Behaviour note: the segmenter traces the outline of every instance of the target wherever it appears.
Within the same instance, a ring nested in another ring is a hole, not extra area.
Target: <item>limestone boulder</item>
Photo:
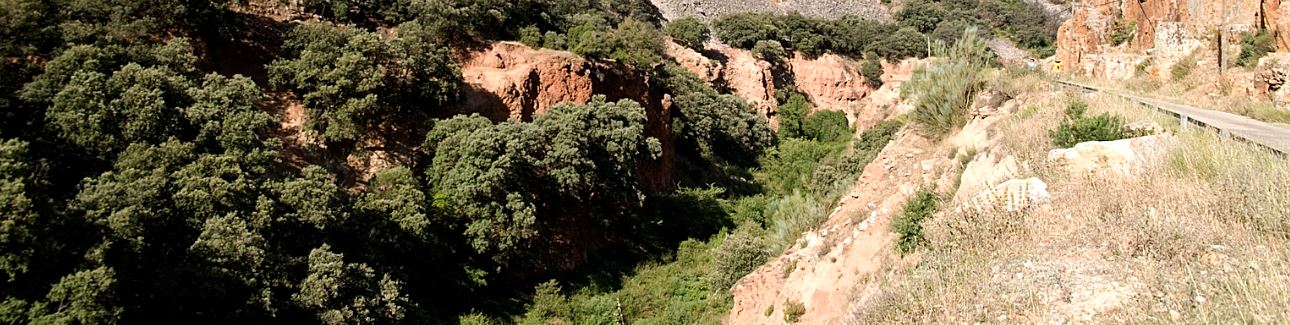
[[[959,180],[959,187],[954,197],[956,201],[962,202],[971,198],[977,194],[1017,175],[1020,169],[1020,164],[1014,156],[1002,154],[992,151],[978,153],[965,165]]]
[[[1056,149],[1049,152],[1046,161],[1049,166],[1074,174],[1108,174],[1126,176],[1134,175],[1157,164],[1164,159],[1169,150],[1177,145],[1177,139],[1170,133],[1111,141],[1097,141],[1080,143],[1069,149]]]

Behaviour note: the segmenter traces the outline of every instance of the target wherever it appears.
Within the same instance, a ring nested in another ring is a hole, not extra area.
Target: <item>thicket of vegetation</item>
[[[1241,51],[1236,59],[1236,65],[1243,67],[1252,67],[1258,64],[1259,59],[1271,52],[1276,51],[1276,43],[1273,34],[1266,30],[1260,30],[1257,32],[1245,32],[1240,35],[1241,43]]]
[[[713,24],[716,36],[732,46],[751,50],[763,41],[776,41],[788,50],[797,51],[812,57],[828,52],[855,57],[870,52],[888,59],[927,56],[928,38],[951,43],[961,37],[964,31],[974,28],[1014,40],[1021,46],[1038,52],[1039,56],[1051,56],[1059,20],[1047,15],[1038,4],[1022,1],[1000,0],[913,0],[904,2],[903,7],[894,13],[895,23],[888,24],[852,16],[829,20],[806,17],[799,14],[777,15],[765,13],[744,13],[720,17]]]
[[[1050,138],[1056,146],[1063,148],[1069,148],[1081,142],[1096,141],[1112,141],[1139,136],[1138,132],[1133,131],[1127,127],[1122,117],[1104,113],[1094,116],[1085,116],[1088,106],[1084,101],[1073,101],[1064,111],[1065,119],[1059,126],[1050,132]]]

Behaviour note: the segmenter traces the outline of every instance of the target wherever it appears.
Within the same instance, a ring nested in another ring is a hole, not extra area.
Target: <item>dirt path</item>
[[[803,234],[795,245],[739,281],[731,290],[734,297],[734,307],[725,320],[731,324],[785,324],[783,309],[787,301],[800,302],[806,306],[806,313],[799,318],[798,324],[835,324],[844,321],[853,309],[851,303],[866,295],[869,279],[881,275],[882,266],[892,257],[890,244],[894,236],[889,231],[890,217],[899,211],[904,202],[924,184],[945,181],[942,176],[952,163],[933,143],[908,130],[901,132],[865,170],[855,186],[821,227]]]

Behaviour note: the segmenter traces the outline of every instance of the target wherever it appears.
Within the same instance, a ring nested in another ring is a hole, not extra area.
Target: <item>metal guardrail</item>
[[[1283,158],[1290,158],[1290,130],[1245,117],[1228,113],[1171,103],[1162,100],[1121,93],[1093,86],[1062,80],[1053,80],[1060,86],[1073,89],[1087,93],[1105,93],[1126,99],[1177,118],[1182,127],[1197,127],[1214,131],[1223,137],[1240,141],[1265,149]]]

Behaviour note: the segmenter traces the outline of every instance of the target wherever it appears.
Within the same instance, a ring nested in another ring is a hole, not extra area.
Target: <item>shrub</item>
[[[825,142],[834,142],[847,140],[853,133],[853,129],[849,123],[845,112],[839,111],[821,111],[808,115],[802,123],[802,131],[803,135],[810,139]]]
[[[793,323],[799,321],[801,316],[805,314],[806,309],[803,303],[795,301],[786,301],[784,308],[784,319],[786,322]]]
[[[1061,125],[1050,133],[1050,137],[1055,145],[1064,148],[1071,147],[1078,143],[1090,141],[1108,141],[1117,140],[1132,136],[1133,132],[1126,130],[1123,118],[1105,113],[1092,117],[1088,117],[1084,115],[1088,105],[1080,100],[1069,105],[1065,111],[1066,118]]]
[[[530,26],[519,29],[519,33],[520,37],[518,41],[532,48],[538,48],[543,45],[541,32],[539,28],[535,26]]]
[[[541,47],[559,50],[567,50],[568,48],[567,38],[564,34],[560,34],[553,31],[547,31],[542,38],[543,40]]]
[[[1109,36],[1112,45],[1120,45],[1131,40],[1136,32],[1136,22],[1131,21],[1127,23],[1121,20],[1117,20]]]
[[[1143,76],[1148,74],[1148,69],[1154,64],[1154,60],[1151,58],[1147,58],[1149,59],[1144,60],[1135,66],[1135,76]]]
[[[683,46],[699,51],[703,51],[703,44],[709,40],[710,36],[710,32],[707,26],[701,21],[694,17],[685,17],[669,22],[665,27],[665,33],[677,43]]]
[[[1245,32],[1241,34],[1241,51],[1236,61],[1237,65],[1243,67],[1249,67],[1257,65],[1259,59],[1271,52],[1275,51],[1275,43],[1272,34],[1265,30],[1261,30],[1256,33]]]
[[[917,102],[912,116],[929,135],[940,136],[965,123],[969,109],[975,95],[984,85],[983,72],[993,64],[993,54],[986,49],[985,40],[977,36],[974,30],[970,30],[964,37],[948,47],[938,44],[936,51],[938,56],[946,58],[945,60],[920,71],[916,71],[913,77],[903,90],[905,96],[917,98]]]
[[[773,40],[779,39],[778,27],[774,24],[775,16],[768,13],[743,13],[739,14],[727,15],[714,21],[713,26],[718,37],[724,42],[734,47],[748,49],[753,47],[758,41]]]
[[[1195,58],[1189,55],[1173,65],[1171,69],[1171,79],[1175,81],[1180,81],[1188,77],[1192,71],[1196,66]]]
[[[763,60],[773,63],[781,62],[786,55],[786,51],[779,41],[771,40],[765,40],[761,41],[757,41],[750,51],[757,57]]]
[[[549,324],[553,322],[567,322],[570,318],[570,304],[568,298],[564,295],[558,282],[553,280],[539,284],[535,289],[532,303],[525,307],[527,311],[518,323],[523,324]]]
[[[928,56],[925,35],[912,28],[902,28],[884,37],[869,45],[868,49],[874,52],[883,58],[894,59],[899,59],[909,57],[924,57]]]
[[[901,212],[893,222],[892,229],[898,234],[896,249],[901,255],[909,253],[926,244],[922,229],[923,221],[929,219],[938,208],[940,199],[931,190],[922,189],[907,201]]]
[[[790,246],[803,232],[817,226],[827,218],[827,212],[824,204],[808,194],[804,194],[795,190],[792,194],[784,196],[767,207],[768,218],[773,221],[773,248],[778,251]]]
[[[736,230],[726,237],[713,253],[714,263],[710,276],[710,280],[714,287],[722,289],[729,288],[737,281],[745,275],[751,272],[761,265],[771,256],[765,241],[765,232],[756,222],[743,222]]]
[[[875,53],[870,55],[866,55],[866,60],[862,63],[860,71],[861,75],[865,78],[867,82],[875,88],[881,87],[883,84],[881,77],[884,71],[879,58]]]
[[[943,7],[939,3],[926,0],[912,0],[905,3],[904,8],[894,14],[893,16],[902,26],[915,28],[919,33],[927,33],[932,32],[943,19],[947,13]]]

